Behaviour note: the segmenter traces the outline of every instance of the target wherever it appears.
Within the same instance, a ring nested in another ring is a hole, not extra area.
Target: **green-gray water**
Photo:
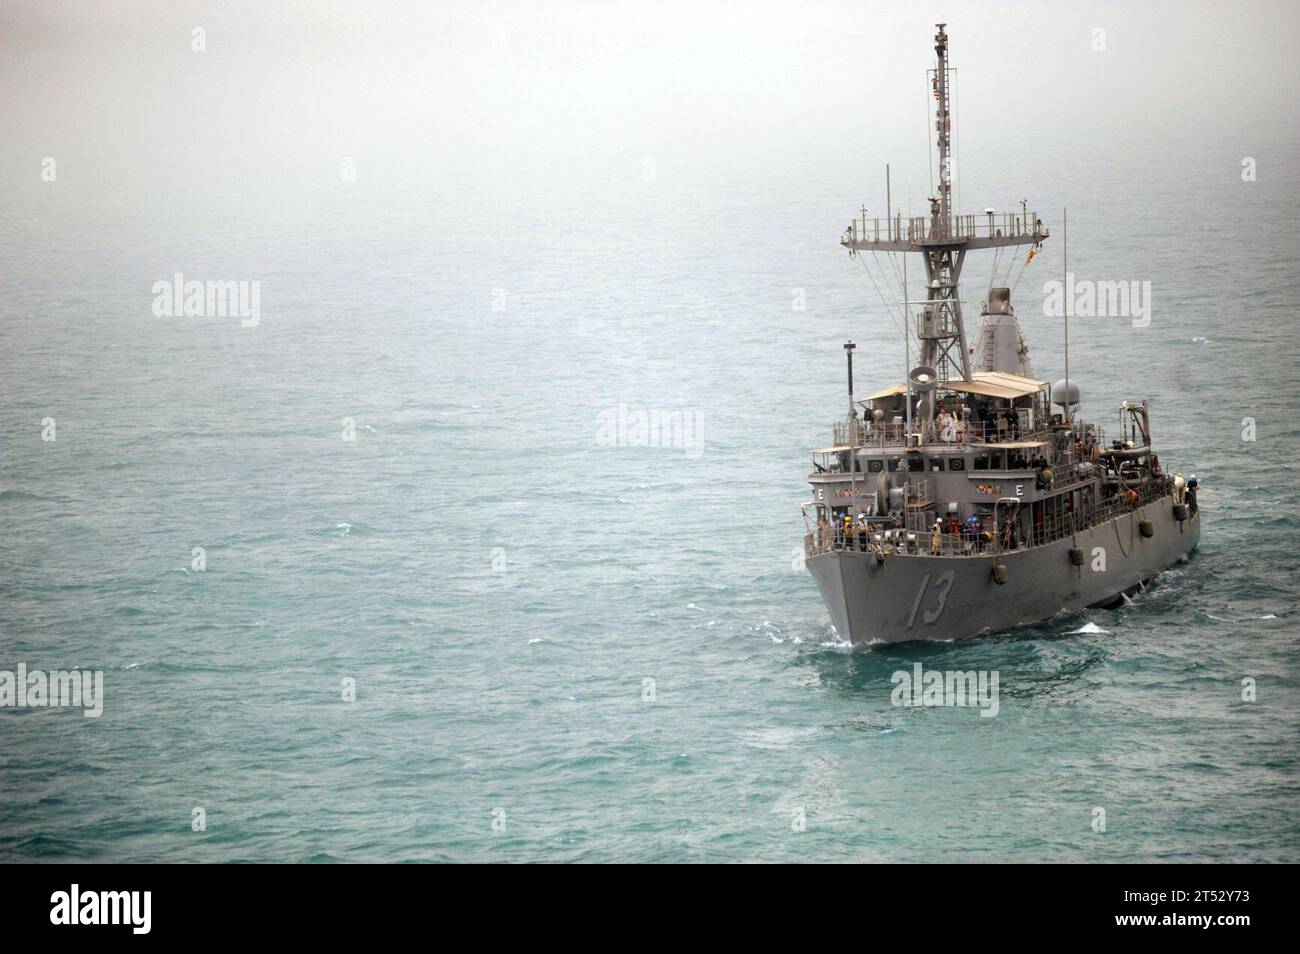
[[[1071,270],[1082,278],[1153,282],[1151,326],[1109,317],[1071,324],[1070,376],[1083,387],[1085,414],[1112,427],[1120,400],[1148,398],[1163,464],[1201,477],[1202,546],[1129,605],[963,643],[852,652],[836,639],[810,578],[798,566],[810,448],[824,445],[843,406],[842,340],[854,336],[862,389],[899,381],[903,346],[860,267],[837,246],[838,231],[883,184],[867,119],[854,116],[839,141],[776,141],[763,150],[660,149],[648,176],[643,144],[596,152],[581,169],[503,160],[445,182],[360,176],[356,183],[254,182],[237,191],[134,181],[110,190],[62,166],[58,183],[27,182],[7,191],[0,245],[0,667],[104,669],[104,715],[38,709],[0,710],[0,860],[176,861],[1300,860],[1298,699],[1295,276],[1300,269],[1295,131],[1250,143],[1197,131],[1121,143],[1061,142],[1016,125],[1016,146],[968,137],[963,200],[1009,208],[1025,194],[1052,227],[1069,205]],[[919,661],[927,668],[999,671],[1000,711],[894,708],[890,675]],[[261,281],[261,322],[154,316],[152,285],[180,271],[193,278]],[[601,415],[619,407],[689,414],[702,425],[700,449],[612,446],[597,438]],[[1037,373],[1060,376],[1060,322],[1042,317],[1042,282],[1060,276],[1060,239],[1052,238],[1014,293]],[[898,164],[895,203],[920,204],[926,167]],[[979,300],[992,259],[971,259],[966,298]],[[1242,156],[1258,156],[1259,181],[1241,181]]]

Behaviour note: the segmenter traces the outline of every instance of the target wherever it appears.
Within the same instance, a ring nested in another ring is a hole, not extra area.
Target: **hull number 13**
[[[907,623],[907,629],[912,629],[924,598],[928,589],[933,591],[935,602],[932,609],[926,609],[922,614],[923,622],[928,625],[933,625],[941,616],[945,607],[949,592],[954,580],[954,571],[949,570],[938,576],[931,588],[931,574],[926,574],[921,583],[915,598]]]

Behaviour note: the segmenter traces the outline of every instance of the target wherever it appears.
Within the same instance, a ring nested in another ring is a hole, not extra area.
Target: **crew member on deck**
[[[1037,475],[1036,484],[1037,489],[1050,489],[1054,478],[1053,472],[1044,459],[1040,459]]]
[[[954,418],[946,408],[941,409],[937,419],[937,423],[939,431],[940,440],[944,442],[951,443],[955,441],[956,437],[956,424]]]

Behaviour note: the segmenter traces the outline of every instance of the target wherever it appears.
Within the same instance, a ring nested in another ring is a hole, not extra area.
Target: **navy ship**
[[[918,362],[899,383],[856,401],[853,392],[853,342],[847,342],[848,415],[832,426],[832,443],[813,452],[812,500],[804,505],[806,562],[839,635],[855,644],[965,638],[1041,621],[1090,606],[1116,606],[1158,572],[1185,558],[1199,541],[1200,525],[1196,478],[1166,472],[1153,445],[1148,402],[1123,400],[1114,433],[1079,416],[1080,388],[1069,376],[1067,316],[1065,377],[1053,383],[1035,378],[1008,287],[991,287],[971,334],[967,334],[958,287],[967,253],[992,249],[997,256],[1028,247],[1026,266],[1051,233],[1024,202],[1018,211],[957,214],[951,206],[951,80],[945,24],[938,24],[934,42],[937,61],[930,71],[939,177],[926,216],[868,218],[865,208],[840,240],[851,256],[888,252],[920,255],[927,295],[912,302],[903,281],[905,360],[910,366],[914,327]]]

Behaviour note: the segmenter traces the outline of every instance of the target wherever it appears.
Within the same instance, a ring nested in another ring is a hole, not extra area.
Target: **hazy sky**
[[[1243,156],[1264,136],[1294,142],[1300,3],[1284,2],[914,2],[879,3],[567,2],[69,2],[0,0],[0,182],[36,191],[43,156],[58,158],[60,182],[73,187],[199,187],[252,178],[301,182],[337,180],[340,157],[353,156],[369,176],[452,182],[524,167],[559,180],[607,162],[639,163],[643,155],[681,163],[726,161],[741,165],[756,150],[767,160],[842,145],[881,161],[925,163],[925,75],[934,21],[949,22],[953,63],[979,81],[958,89],[961,146],[987,152],[1029,129],[1078,142],[1152,145],[1199,136],[1241,139]],[[205,30],[206,52],[192,51],[194,28]],[[1104,30],[1105,50],[1095,50],[1096,27]]]

